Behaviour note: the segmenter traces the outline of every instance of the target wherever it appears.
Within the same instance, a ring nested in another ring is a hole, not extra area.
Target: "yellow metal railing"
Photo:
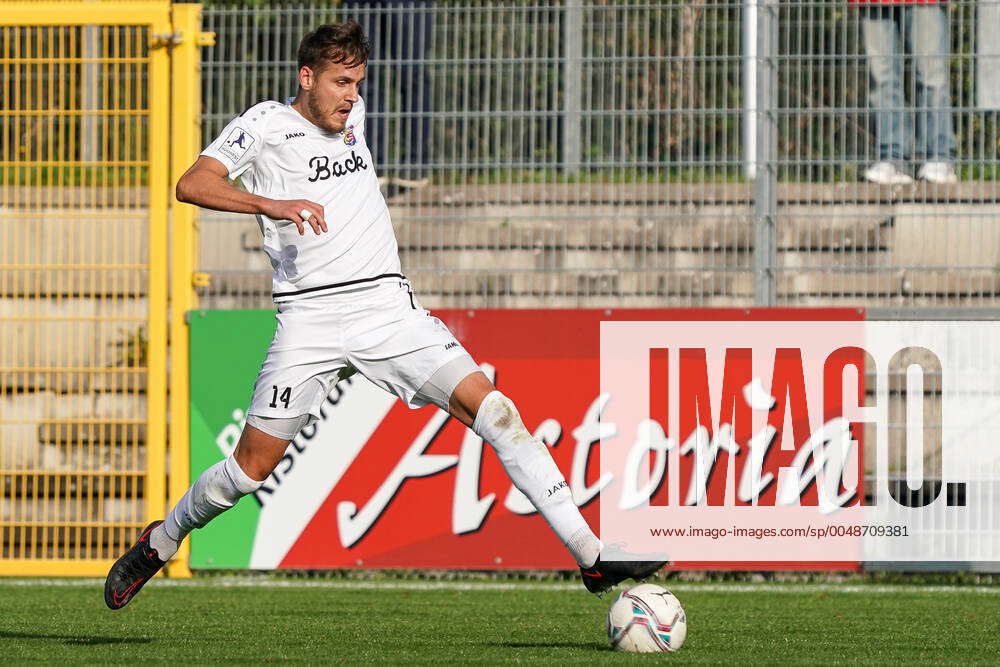
[[[195,207],[176,201],[171,191],[172,209],[172,273],[170,338],[171,344],[170,419],[170,470],[178,473],[170,475],[169,498],[175,503],[189,486],[189,344],[186,314],[197,306],[193,281],[196,264]],[[207,42],[201,32],[201,5],[180,4],[172,7],[176,41],[171,62],[172,95],[171,106],[172,111],[171,184],[176,183],[200,150],[201,136],[200,127],[201,93],[199,65],[199,47]],[[185,540],[168,567],[170,576],[192,576],[188,567],[189,541]]]
[[[61,574],[102,575],[148,520],[163,517],[167,504],[168,325],[172,332],[171,375],[171,497],[175,500],[187,485],[187,336],[182,314],[192,307],[193,211],[173,201],[170,183],[197,152],[199,5],[172,6],[165,2],[0,2],[0,489],[0,574]],[[168,319],[168,216],[173,202],[174,279],[172,316]],[[170,572],[182,576],[188,572],[182,562]]]

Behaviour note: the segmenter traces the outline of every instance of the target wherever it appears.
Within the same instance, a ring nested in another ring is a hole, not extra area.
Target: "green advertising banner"
[[[254,381],[276,328],[274,310],[198,310],[190,312],[190,477],[192,484],[205,469],[227,457],[236,446],[241,432]],[[190,567],[197,568],[240,569],[249,567],[261,506],[253,497],[248,497],[213,521],[206,528],[192,532]]]

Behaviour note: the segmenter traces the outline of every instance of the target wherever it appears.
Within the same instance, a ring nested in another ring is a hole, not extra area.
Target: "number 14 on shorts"
[[[289,387],[280,388],[280,396],[279,394],[279,386],[273,386],[273,391],[272,398],[269,407],[274,408],[278,407],[277,402],[281,401],[286,409],[289,407],[289,403],[291,396],[291,388]]]

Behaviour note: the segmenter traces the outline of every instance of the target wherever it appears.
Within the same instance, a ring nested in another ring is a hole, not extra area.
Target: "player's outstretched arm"
[[[176,188],[176,196],[179,201],[210,209],[237,213],[262,214],[274,220],[289,220],[295,224],[301,236],[305,233],[305,222],[309,224],[317,235],[327,231],[323,206],[307,200],[274,200],[240,190],[228,181],[228,169],[218,159],[202,155],[196,161],[178,181]]]

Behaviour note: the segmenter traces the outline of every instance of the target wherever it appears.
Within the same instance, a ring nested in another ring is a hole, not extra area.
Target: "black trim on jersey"
[[[406,280],[405,275],[393,273],[391,274],[383,274],[375,277],[359,279],[338,283],[331,284],[309,288],[292,292],[276,293],[271,294],[274,298],[294,296],[312,292],[349,286],[357,284],[376,281],[387,278],[397,278]],[[412,301],[412,292],[411,294],[411,303]]]
[[[416,310],[416,307],[414,301],[414,296],[412,290],[412,289],[408,284],[407,286],[409,296],[411,303],[411,308],[415,310]]]

